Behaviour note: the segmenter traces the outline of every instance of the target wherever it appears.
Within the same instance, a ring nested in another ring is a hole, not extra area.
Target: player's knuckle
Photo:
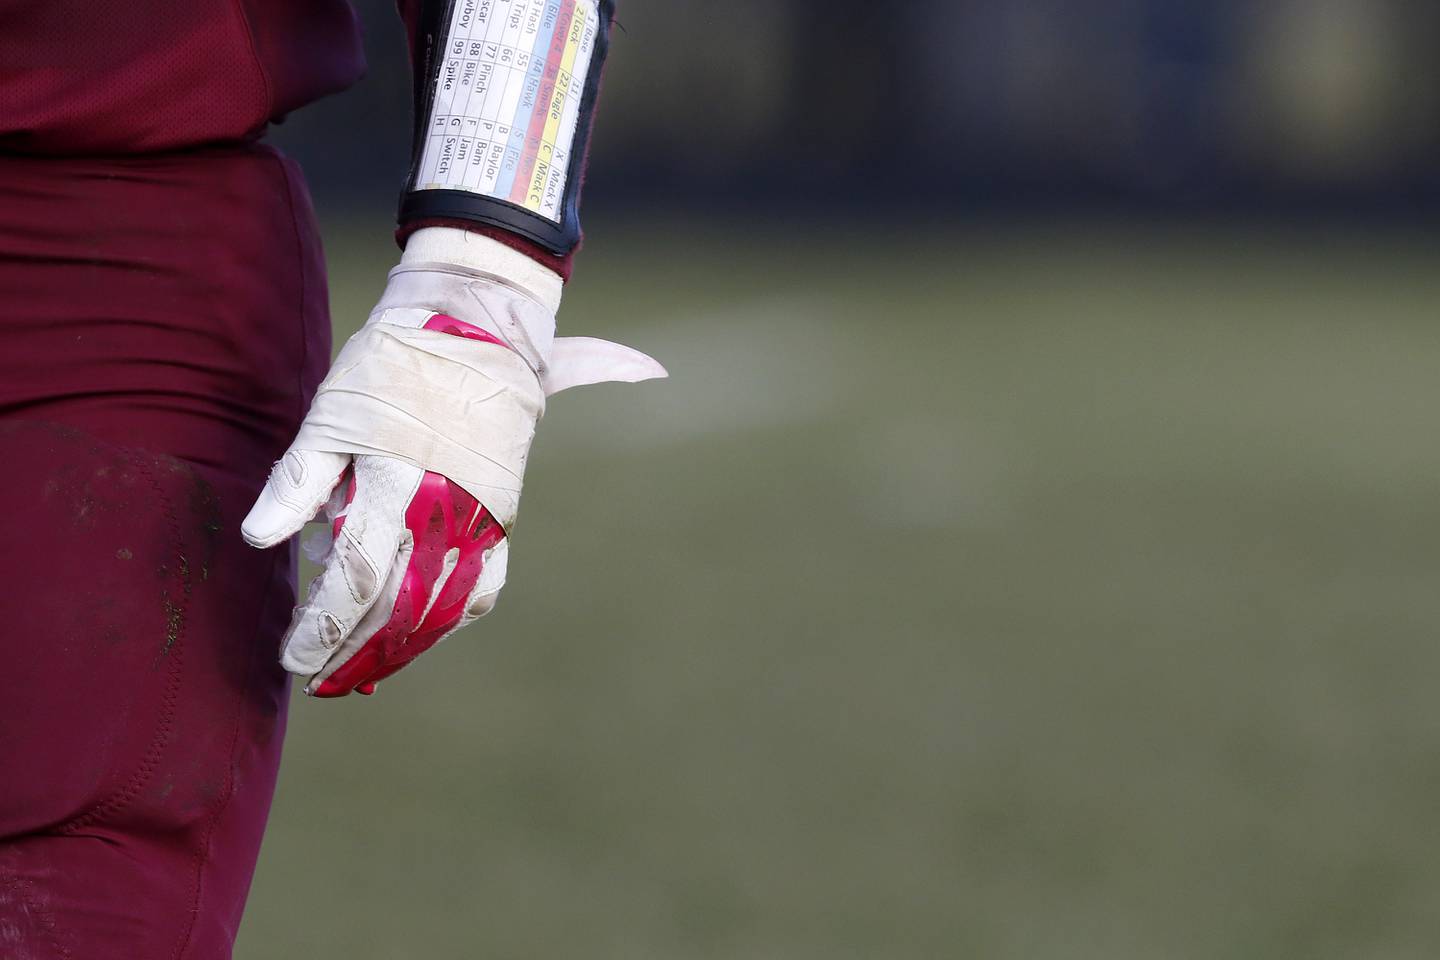
[[[352,599],[357,603],[368,604],[374,596],[379,586],[379,576],[377,568],[363,552],[356,550],[343,552],[339,558],[339,566]]]
[[[318,636],[322,645],[325,649],[330,650],[337,646],[345,633],[343,626],[339,619],[327,611],[322,611],[317,618]]]
[[[471,618],[480,618],[490,613],[496,605],[498,598],[498,592],[490,592],[471,598],[466,607],[466,617]]]

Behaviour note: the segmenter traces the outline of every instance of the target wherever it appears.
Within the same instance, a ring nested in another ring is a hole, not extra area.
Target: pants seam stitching
[[[204,870],[210,859],[211,846],[215,828],[234,797],[235,773],[237,764],[236,755],[239,744],[244,704],[253,686],[258,642],[251,642],[244,682],[241,686],[234,707],[225,785],[221,797],[207,823],[203,840],[195,860],[195,876],[189,923],[174,955],[179,960],[190,946],[204,890]],[[269,590],[266,600],[261,603],[250,635],[257,639],[269,605]],[[272,554],[265,582],[269,583],[273,580],[277,558]]]
[[[123,788],[87,811],[58,826],[55,833],[72,834],[87,826],[121,811],[136,797],[158,767],[171,738],[179,692],[192,583],[184,546],[172,504],[142,456],[131,454],[132,460],[154,491],[169,530],[169,545],[178,568],[181,594],[177,605],[166,590],[162,596],[167,631],[173,631],[161,656],[169,658],[169,668],[162,702],[158,729],[153,737],[140,766]]]

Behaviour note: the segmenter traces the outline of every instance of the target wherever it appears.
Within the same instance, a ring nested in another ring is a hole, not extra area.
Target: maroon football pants
[[[241,541],[239,523],[294,431],[329,360],[329,325],[323,265],[309,201],[296,167],[267,146],[237,145],[167,155],[103,160],[0,157],[0,648],[0,958],[229,958],[274,788],[285,718],[287,683],[275,660],[294,600],[294,552],[253,550]]]

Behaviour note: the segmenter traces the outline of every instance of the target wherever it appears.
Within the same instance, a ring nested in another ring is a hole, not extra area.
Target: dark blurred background
[[[986,0],[894,4],[624,0],[585,194],[588,240],[561,314],[565,331],[615,337],[656,354],[673,373],[664,384],[595,387],[553,399],[533,452],[506,592],[497,612],[385,684],[377,698],[295,703],[280,791],[238,954],[241,958],[936,958],[1432,958],[1440,954],[1440,573],[1439,400],[1440,6],[1415,0]],[[408,148],[410,94],[400,26],[386,2],[366,0],[371,73],[361,87],[290,117],[274,138],[305,163],[325,226],[337,332],[362,323],[397,255],[389,231]]]
[[[747,203],[762,211],[860,210],[926,216],[1023,208],[1055,213],[1056,205],[1192,211],[1313,208],[1408,210],[1440,200],[1440,57],[1440,7],[1422,0],[1096,0],[915,0],[902,4],[749,0],[726,3],[636,1],[622,4],[588,192],[591,206],[637,205],[649,209]],[[408,159],[409,92],[405,49],[392,5],[384,0],[360,0],[372,72],[362,88],[333,99],[280,130],[276,139],[317,169],[317,193],[335,211],[391,197]]]

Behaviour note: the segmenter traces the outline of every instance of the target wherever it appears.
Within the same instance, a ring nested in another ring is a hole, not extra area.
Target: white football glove
[[[606,381],[634,382],[667,375],[656,360],[603,339],[554,337],[562,283],[558,275],[496,241],[459,229],[436,227],[416,231],[367,323],[342,349],[322,384],[294,442],[272,471],[266,486],[241,527],[248,543],[265,549],[290,538],[325,507],[334,539],[283,641],[281,663],[290,672],[308,678],[306,693],[330,697],[373,692],[375,684],[492,607],[505,578],[509,532],[515,519],[529,445],[548,396],[567,387]]]

